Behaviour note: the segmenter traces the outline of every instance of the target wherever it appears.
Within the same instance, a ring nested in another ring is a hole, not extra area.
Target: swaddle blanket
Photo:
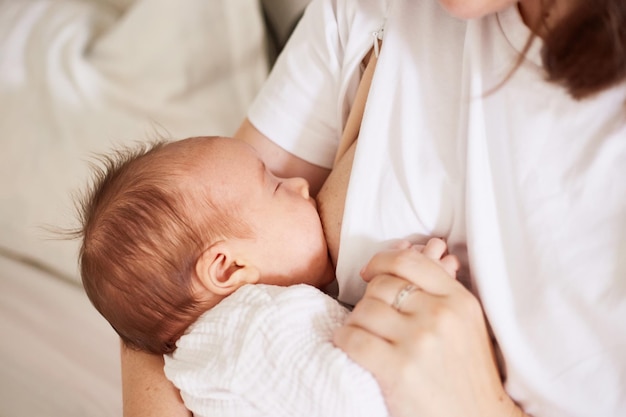
[[[197,416],[232,416],[347,417],[388,416],[379,387],[373,376],[350,360],[344,352],[334,346],[331,341],[333,330],[342,324],[348,313],[338,302],[315,288],[307,285],[284,287],[264,285],[246,285],[200,317],[177,342],[177,350],[171,355],[165,355],[165,374],[180,389],[185,405]]]

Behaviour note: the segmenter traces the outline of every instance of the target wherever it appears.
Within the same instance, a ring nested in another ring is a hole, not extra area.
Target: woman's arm
[[[284,178],[297,177],[305,178],[309,182],[311,195],[315,196],[318,192],[328,175],[330,170],[310,163],[286,151],[262,133],[246,118],[234,136],[245,141],[254,147],[259,153],[261,158],[272,172],[277,175]]]
[[[121,352],[123,410],[124,417],[154,417],[158,416],[169,417],[188,417],[192,415],[185,407],[177,389],[166,379],[163,369],[164,361],[162,356],[129,349],[122,344]]]

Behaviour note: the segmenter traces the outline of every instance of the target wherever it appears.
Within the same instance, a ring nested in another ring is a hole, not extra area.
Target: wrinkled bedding
[[[117,337],[89,304],[79,285],[76,263],[78,241],[59,239],[59,231],[76,227],[73,195],[87,183],[92,155],[116,145],[162,137],[175,138],[210,134],[231,135],[244,116],[248,105],[266,76],[268,67],[264,24],[259,2],[255,0],[189,0],[182,2],[167,0],[0,0],[0,319],[3,338],[0,342],[0,416],[121,416],[121,399]]]

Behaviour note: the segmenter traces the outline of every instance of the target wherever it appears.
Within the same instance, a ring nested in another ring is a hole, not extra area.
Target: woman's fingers
[[[382,274],[371,279],[366,289],[365,296],[368,297],[373,297],[379,299],[388,305],[392,305],[395,297],[404,287],[410,283],[406,280],[393,275],[386,274]]]
[[[391,343],[395,343],[403,332],[407,325],[406,320],[410,320],[407,316],[413,311],[402,309],[403,316],[397,317],[399,311],[392,307],[392,303],[377,297],[372,296],[363,298],[356,306],[346,321],[347,325],[363,329]],[[409,300],[407,299],[404,305],[409,306]],[[417,297],[414,297],[412,301],[417,302]]]
[[[374,299],[379,301],[386,307],[390,307],[397,311],[405,313],[413,311],[409,306],[415,303],[417,298],[421,298],[419,292],[424,293],[416,285],[402,278],[397,277],[393,275],[379,275],[372,279],[368,285],[363,300],[365,302],[370,299]],[[361,307],[357,304],[355,310]]]
[[[440,265],[454,278],[456,278],[456,275],[460,267],[460,263],[458,259],[455,255],[445,255],[440,261]]]
[[[448,258],[444,267],[439,260],[434,260],[426,255],[411,248],[408,249],[383,251],[376,254],[361,272],[361,275],[364,280],[369,282],[375,277],[381,275],[392,275],[406,280],[412,283],[424,291],[437,295],[444,295],[453,290],[458,283],[453,279],[454,275],[449,274],[449,270],[456,268],[455,258]]]
[[[335,330],[333,334],[333,343],[344,351],[355,362],[370,371],[379,381],[383,380],[392,380],[395,367],[391,365],[397,358],[390,342],[377,336],[366,330],[356,326],[347,324]]]
[[[442,239],[436,238],[432,238],[428,240],[428,241],[421,251],[424,255],[433,260],[438,260],[442,258],[447,252],[447,245]]]

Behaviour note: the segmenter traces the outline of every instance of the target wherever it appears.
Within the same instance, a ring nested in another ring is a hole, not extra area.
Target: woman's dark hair
[[[493,88],[488,91],[486,95],[492,94],[505,84],[523,63],[538,33],[542,33],[543,43],[541,57],[548,81],[562,85],[574,99],[583,99],[610,87],[626,81],[626,0],[570,0],[569,11],[552,26],[547,23],[547,19],[556,0],[541,0],[541,17],[529,26],[533,33],[528,39],[515,64],[504,79]]]
[[[626,79],[626,0],[583,0],[572,2],[571,11],[552,28],[548,28],[542,51],[543,64],[547,72],[548,80],[563,85],[573,97],[578,99],[587,97],[604,89],[622,82]],[[548,3],[543,7],[549,7]]]

